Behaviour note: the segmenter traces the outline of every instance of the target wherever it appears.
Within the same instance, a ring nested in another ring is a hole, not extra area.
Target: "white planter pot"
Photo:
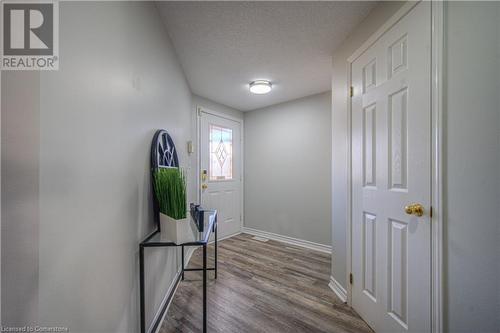
[[[172,218],[164,214],[160,213],[160,228],[161,232],[160,236],[162,241],[167,241],[177,243],[177,244],[192,241],[193,237],[192,228],[190,227],[190,223],[189,218],[186,218],[178,220]]]

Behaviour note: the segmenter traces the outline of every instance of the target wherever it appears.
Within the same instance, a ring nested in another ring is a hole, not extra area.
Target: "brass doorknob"
[[[202,184],[202,186],[201,186],[203,190],[207,189],[208,187],[208,185],[206,184]]]
[[[405,212],[410,215],[422,216],[424,213],[424,208],[421,204],[417,203],[415,204],[413,204],[405,206]]]

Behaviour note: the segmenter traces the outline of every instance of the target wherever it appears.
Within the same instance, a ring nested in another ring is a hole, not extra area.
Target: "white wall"
[[[500,332],[500,277],[498,269],[500,261],[500,240],[499,235],[500,221],[498,211],[500,204],[500,96],[500,2],[448,2],[446,14],[446,71],[447,75],[445,95],[446,101],[444,137],[445,144],[444,187],[445,221],[445,329],[450,332]]]
[[[191,93],[154,4],[150,2],[61,2],[60,7],[60,71],[38,73],[2,72],[2,179],[10,182],[2,184],[2,215],[2,292],[3,325],[34,324],[67,326],[74,332],[139,332],[138,242],[153,230],[149,170],[149,152],[152,136],[157,128],[167,128],[177,145],[181,166],[190,167],[185,147],[187,140],[191,139]],[[150,323],[179,267],[178,253],[172,249],[147,250],[146,276],[147,323]],[[188,197],[193,198],[194,189],[191,183]]]
[[[331,96],[328,92],[245,113],[244,140],[245,149],[244,160],[244,226],[256,229],[327,245],[331,244],[330,236],[331,232],[331,193],[330,189],[331,179]]]
[[[333,56],[332,90],[332,176],[332,275],[345,289],[347,285],[346,275],[347,271],[346,259],[347,243],[347,189],[348,158],[347,147],[348,113],[347,106],[348,100],[347,59],[356,50],[389,18],[402,6],[403,2],[380,2],[370,13],[352,34],[346,40]]]

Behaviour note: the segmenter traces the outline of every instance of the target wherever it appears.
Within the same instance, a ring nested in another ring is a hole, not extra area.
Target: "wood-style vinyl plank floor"
[[[271,240],[264,242],[256,240],[249,234],[242,234],[219,242],[218,253],[218,280],[213,280],[213,272],[208,272],[208,332],[225,332],[229,333],[260,332],[272,333],[277,332],[368,332],[373,333],[365,322],[349,307],[341,302],[328,286],[331,262],[330,255]],[[181,281],[160,329],[160,333],[181,332],[202,332],[202,272],[185,272],[185,281]],[[201,249],[196,249],[188,267],[202,267]],[[213,266],[213,246],[208,246],[208,265]]]

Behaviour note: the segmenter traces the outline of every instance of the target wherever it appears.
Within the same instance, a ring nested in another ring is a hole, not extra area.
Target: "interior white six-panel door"
[[[352,112],[352,270],[354,278],[352,289],[352,305],[377,332],[430,332],[431,297],[430,282],[431,257],[430,220],[429,210],[431,201],[431,111],[430,107],[431,59],[431,23],[430,3],[422,1],[351,64],[354,95],[351,100]],[[423,216],[409,215],[405,210],[405,206],[417,203],[425,207]]]

